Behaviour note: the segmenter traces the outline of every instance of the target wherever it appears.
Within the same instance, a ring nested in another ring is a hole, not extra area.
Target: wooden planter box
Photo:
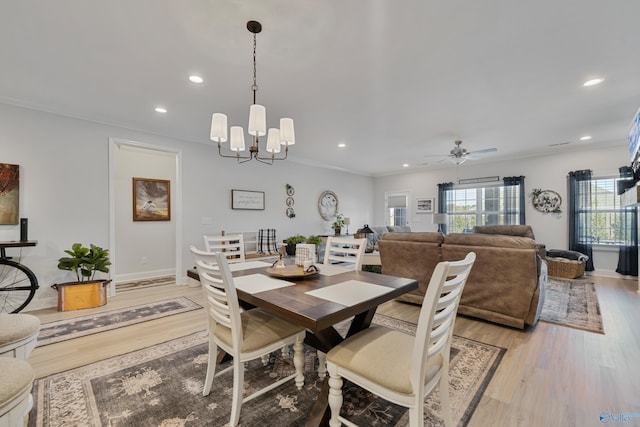
[[[67,311],[98,307],[107,304],[107,286],[111,280],[98,280],[100,281],[80,282],[71,282],[52,285],[52,287],[58,291],[58,311]]]

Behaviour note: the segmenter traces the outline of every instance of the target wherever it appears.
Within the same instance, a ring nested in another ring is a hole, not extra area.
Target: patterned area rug
[[[175,276],[167,276],[124,282],[120,282],[116,283],[116,292],[146,288],[166,285],[171,284],[175,284]]]
[[[185,297],[180,297],[175,299],[170,299],[114,310],[42,324],[38,337],[37,346],[42,346],[70,339],[81,337],[159,318],[202,308],[200,305]]]
[[[584,280],[576,280],[549,278],[545,295],[545,299],[540,320],[589,331],[604,334],[603,323],[596,291],[594,284]]]
[[[71,425],[78,426],[227,426],[229,421],[233,372],[228,372],[215,379],[210,396],[202,397],[202,390],[207,361],[207,333],[203,331],[188,336],[40,379],[35,381],[33,390],[34,404],[29,421],[30,427]],[[506,350],[478,342],[454,336],[451,363],[451,388],[454,417],[457,425],[466,425],[500,362]],[[315,351],[307,346],[305,358],[305,385],[299,392],[292,381],[242,405],[240,426],[303,426],[318,393],[322,382],[317,378]],[[348,418],[362,426],[408,426],[408,411],[376,397],[346,381],[343,410]],[[245,383],[245,395],[249,395],[256,389],[294,371],[291,356],[285,357],[278,352],[272,354],[269,363],[265,366],[258,360],[246,364]],[[425,425],[440,426],[438,391],[434,391],[426,400]],[[374,321],[409,332],[415,331],[416,325],[377,315]]]

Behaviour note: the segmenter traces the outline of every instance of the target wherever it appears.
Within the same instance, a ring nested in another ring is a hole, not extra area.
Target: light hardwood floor
[[[528,330],[522,331],[460,316],[457,320],[454,334],[505,348],[507,352],[469,423],[470,427],[501,426],[592,426],[605,425],[598,420],[602,411],[614,414],[639,414],[628,423],[610,422],[608,426],[623,425],[640,426],[640,295],[637,291],[637,281],[592,276],[595,282],[603,318],[605,335],[578,330],[543,322]],[[39,377],[62,371],[206,329],[206,318],[202,309],[80,338],[36,348],[29,359]],[[185,296],[203,305],[203,298],[198,287],[168,285],[124,292],[110,299],[107,305],[100,308],[61,313],[53,309],[34,311],[42,323],[179,296]],[[419,307],[391,301],[381,307],[378,312],[413,322],[417,321]]]

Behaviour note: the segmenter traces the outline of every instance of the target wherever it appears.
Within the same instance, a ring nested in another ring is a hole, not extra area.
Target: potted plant
[[[316,235],[311,235],[306,239],[306,243],[310,244],[314,244],[317,248],[318,247],[322,244],[322,239],[320,236]]]
[[[284,244],[285,242],[287,244],[286,249],[287,255],[291,256],[295,256],[296,250],[296,244],[303,243],[305,243],[307,239],[305,236],[298,234],[295,235],[290,237],[284,240]]]
[[[106,285],[112,280],[106,279],[95,279],[96,272],[109,273],[110,262],[108,250],[91,244],[88,248],[79,243],[74,243],[70,250],[63,251],[70,256],[59,258],[58,263],[58,269],[75,273],[76,281],[52,285],[58,292],[58,310],[63,311],[84,308],[92,308],[106,304]]]
[[[335,230],[335,235],[340,235],[341,233],[341,229],[346,225],[343,214],[339,213],[337,213],[335,217],[335,219],[331,226],[331,228]]]

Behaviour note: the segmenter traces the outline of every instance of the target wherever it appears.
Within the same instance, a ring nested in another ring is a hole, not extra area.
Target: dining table
[[[298,266],[300,275],[281,273],[269,263],[261,261],[248,261],[243,263],[229,264],[239,300],[245,304],[259,308],[281,318],[300,325],[307,329],[305,343],[325,353],[345,339],[370,326],[378,306],[399,296],[418,288],[417,280],[351,269],[338,265],[316,264],[318,271],[311,275]],[[305,425],[310,426],[327,426],[330,414],[328,403],[329,384],[327,374]],[[351,319],[346,333],[339,333],[335,326]],[[189,270],[188,275],[195,279],[199,279],[195,270]],[[287,266],[287,271],[290,272],[297,267]]]

